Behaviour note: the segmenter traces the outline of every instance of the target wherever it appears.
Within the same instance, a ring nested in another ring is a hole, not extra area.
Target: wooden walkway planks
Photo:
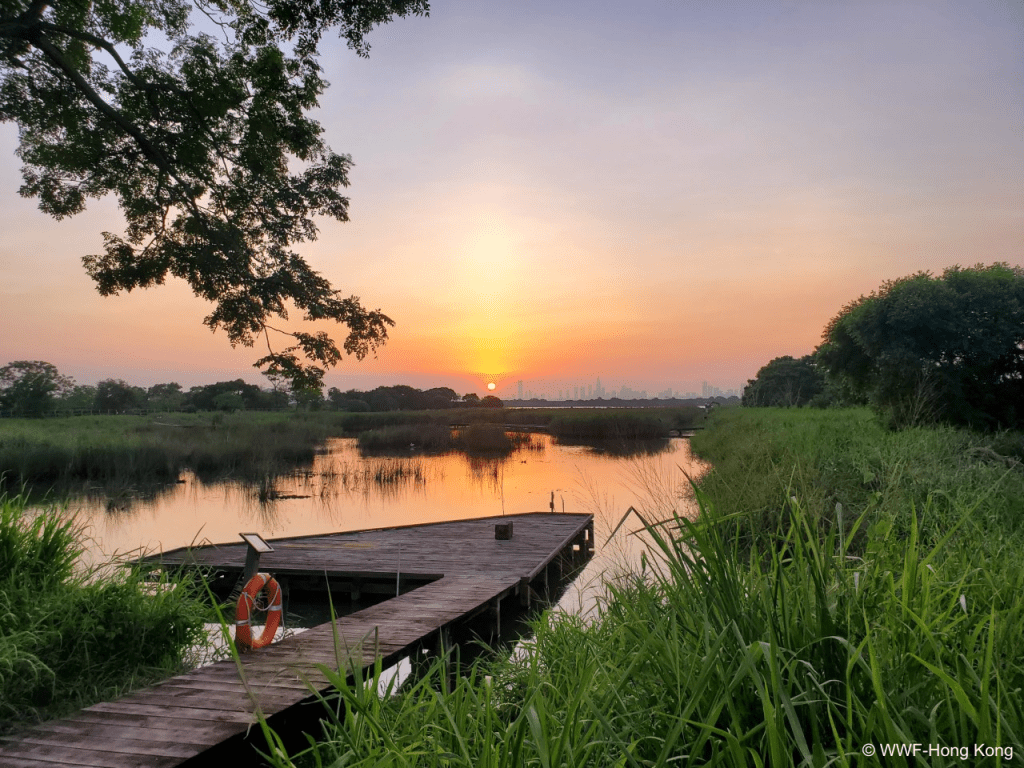
[[[560,554],[576,545],[585,553],[593,546],[592,518],[588,515],[540,513],[271,541],[276,551],[264,555],[259,569],[280,574],[394,574],[401,561],[401,573],[441,577],[416,589],[335,621],[341,650],[340,659],[331,622],[242,657],[242,675],[232,661],[223,661],[186,673],[112,702],[99,703],[68,718],[39,725],[0,746],[0,767],[53,768],[58,765],[109,768],[148,766],[167,768],[200,759],[207,750],[239,738],[256,725],[256,712],[268,717],[303,706],[318,706],[311,688],[326,693],[330,687],[320,665],[332,670],[371,665],[378,657],[386,668],[451,625],[518,592]],[[164,553],[159,558],[168,565],[196,563],[240,572],[245,559],[244,543]],[[495,522],[514,522],[514,537],[508,541],[494,540]]]
[[[472,575],[514,574],[517,579],[539,569],[556,556],[564,542],[574,540],[591,520],[587,515],[536,513],[345,533],[273,539],[274,552],[261,555],[260,569],[271,573],[356,574],[378,575],[400,571],[411,576]],[[242,542],[191,549],[176,549],[148,559],[168,565],[192,564],[240,570],[244,564],[246,545]],[[494,525],[498,522],[512,522],[516,525],[514,538],[507,541],[494,540]]]

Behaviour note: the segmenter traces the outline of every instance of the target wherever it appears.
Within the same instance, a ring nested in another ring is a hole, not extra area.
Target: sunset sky
[[[599,376],[607,389],[699,391],[702,380],[723,388],[738,388],[772,357],[811,353],[825,324],[844,304],[893,277],[960,264],[1021,262],[1024,242],[1024,5],[1017,0],[813,2],[482,2],[435,0],[429,17],[396,20],[372,33],[370,58],[362,60],[334,39],[324,48],[324,68],[331,85],[318,112],[333,150],[352,155],[350,223],[322,220],[319,239],[298,249],[339,288],[395,319],[390,341],[375,360],[346,359],[325,381],[344,390],[400,383],[484,394],[492,379],[500,396],[513,396],[518,379],[534,393],[551,395]],[[83,384],[114,376],[144,386],[173,380],[187,386],[238,377],[265,384],[251,364],[262,352],[231,346],[200,323],[210,309],[180,284],[102,299],[80,265],[82,255],[101,252],[101,231],[123,231],[114,200],[92,202],[85,214],[57,223],[21,197],[15,125],[0,125],[0,360],[45,359]]]

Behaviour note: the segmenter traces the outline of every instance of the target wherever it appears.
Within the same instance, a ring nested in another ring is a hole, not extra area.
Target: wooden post
[[[495,644],[501,643],[501,597],[498,597],[495,602],[495,631],[494,629]]]
[[[273,548],[258,534],[254,533],[239,533],[247,545],[247,554],[242,577],[243,581],[243,585],[248,583],[258,571],[260,557],[262,553],[274,552]]]
[[[528,577],[524,576],[520,578],[519,591],[520,604],[528,610],[530,607],[530,581]]]

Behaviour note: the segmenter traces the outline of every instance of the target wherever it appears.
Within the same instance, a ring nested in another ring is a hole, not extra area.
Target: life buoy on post
[[[257,649],[270,645],[282,620],[282,593],[279,585],[271,575],[266,573],[257,573],[246,584],[236,606],[236,622],[235,643],[241,648]],[[269,603],[266,624],[261,634],[253,639],[250,619],[258,594],[266,588]]]

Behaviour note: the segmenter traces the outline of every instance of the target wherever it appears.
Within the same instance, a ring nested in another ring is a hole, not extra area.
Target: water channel
[[[686,475],[698,476],[705,467],[691,455],[687,438],[671,438],[646,446],[604,446],[562,445],[547,434],[534,434],[528,446],[503,457],[472,456],[461,453],[430,455],[410,450],[399,455],[363,455],[352,438],[330,439],[310,464],[259,482],[230,480],[208,483],[187,472],[176,483],[158,490],[136,493],[121,488],[115,495],[96,494],[71,503],[93,544],[87,560],[97,563],[190,545],[237,542],[241,532],[255,532],[267,539],[541,511],[570,512],[594,514],[597,548],[594,557],[561,598],[558,610],[587,614],[604,592],[604,578],[635,568],[646,545],[640,520],[631,515],[619,526],[631,506],[653,522],[677,513],[692,514],[692,497]],[[320,620],[298,624],[310,626]]]
[[[629,456],[592,446],[562,445],[546,434],[534,434],[531,446],[502,457],[482,457],[456,453],[429,455],[410,451],[404,455],[363,456],[352,438],[331,439],[310,465],[297,467],[293,472],[257,483],[226,480],[206,484],[186,471],[177,483],[155,492],[84,498],[71,502],[94,544],[90,557],[99,560],[140,551],[157,552],[191,544],[238,542],[240,532],[254,531],[267,538],[347,531],[550,510],[553,497],[555,512],[594,513],[599,545],[629,506],[662,518],[685,505],[688,484],[684,473],[699,474],[703,466],[690,455],[687,438],[671,438]]]

